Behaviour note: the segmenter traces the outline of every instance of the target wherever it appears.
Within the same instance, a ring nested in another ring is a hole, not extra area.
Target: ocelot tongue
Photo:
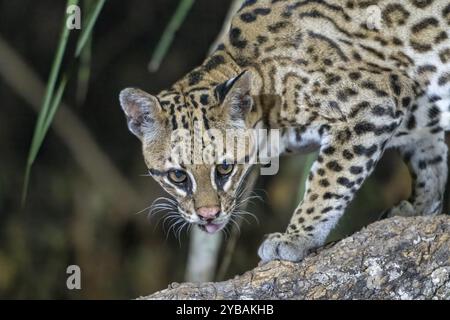
[[[204,226],[207,232],[210,233],[214,233],[220,229],[222,225],[218,224],[209,223]]]

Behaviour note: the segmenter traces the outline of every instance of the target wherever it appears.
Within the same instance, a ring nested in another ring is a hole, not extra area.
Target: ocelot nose
[[[210,221],[218,217],[220,213],[220,207],[216,206],[205,206],[197,209],[197,214],[201,220],[208,221]]]

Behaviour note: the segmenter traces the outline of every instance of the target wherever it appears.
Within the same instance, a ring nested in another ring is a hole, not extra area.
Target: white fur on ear
[[[119,98],[121,106],[126,116],[129,130],[140,139],[142,139],[146,133],[151,133],[154,129],[159,106],[158,99],[142,90],[134,88],[126,88],[120,92]]]

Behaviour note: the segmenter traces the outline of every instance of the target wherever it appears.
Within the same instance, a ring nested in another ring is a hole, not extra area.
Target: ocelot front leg
[[[397,216],[433,215],[441,213],[443,199],[447,177],[447,146],[444,139],[444,132],[430,133],[418,139],[411,144],[398,148],[408,166],[412,177],[412,192],[409,200],[402,200],[399,204],[388,211],[387,216]]]
[[[302,260],[310,249],[323,245],[329,233],[342,215],[355,193],[373,169],[383,152],[387,141],[391,136],[390,132],[380,134],[376,132],[361,132],[357,123],[330,131],[325,143],[320,149],[319,154],[311,169],[306,185],[304,198],[295,211],[285,233],[275,233],[268,236],[260,247],[258,253],[262,261],[266,261],[279,259],[283,260],[296,261]],[[391,119],[396,126],[398,126],[398,119]]]

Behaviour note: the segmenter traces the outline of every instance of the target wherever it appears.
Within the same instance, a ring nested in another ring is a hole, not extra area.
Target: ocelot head
[[[211,88],[188,88],[177,85],[154,96],[138,89],[126,88],[120,94],[120,102],[126,117],[129,130],[141,140],[144,158],[150,174],[176,201],[171,200],[160,207],[173,210],[188,222],[200,225],[202,230],[212,233],[222,229],[239,209],[239,201],[243,188],[243,181],[251,166],[249,159],[255,147],[254,141],[249,133],[246,117],[252,108],[253,101],[250,95],[251,77],[246,71],[238,76]],[[236,137],[242,137],[245,133],[244,145],[237,143]]]

